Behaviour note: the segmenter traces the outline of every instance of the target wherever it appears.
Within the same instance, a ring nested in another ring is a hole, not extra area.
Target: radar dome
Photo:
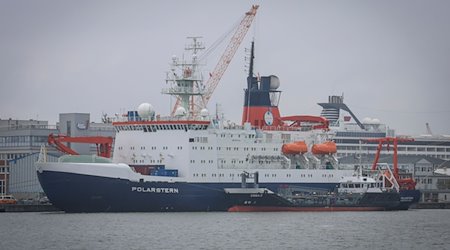
[[[271,75],[270,78],[270,88],[271,90],[275,90],[279,88],[280,84],[279,78],[277,76],[273,75]]]
[[[363,124],[370,124],[372,120],[373,119],[369,117],[365,117],[362,121]]]
[[[186,115],[186,111],[184,107],[178,107],[175,112],[175,116],[184,116]]]
[[[154,111],[153,106],[151,104],[147,103],[143,103],[138,106],[138,111],[137,109],[138,114],[142,119],[146,120],[150,118],[153,115]]]
[[[205,117],[209,116],[209,112],[208,109],[205,108],[200,111],[200,116]]]
[[[367,117],[363,119],[363,124],[375,124],[373,125],[381,124],[381,121],[377,118],[373,118]]]

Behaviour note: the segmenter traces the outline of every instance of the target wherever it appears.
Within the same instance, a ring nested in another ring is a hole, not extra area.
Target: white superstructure
[[[382,123],[379,119],[366,117],[361,121],[354,115],[348,106],[343,103],[343,96],[330,96],[328,103],[318,103],[323,107],[322,116],[326,117],[330,122],[330,129],[335,135],[333,138],[337,145],[338,152],[337,154],[338,158],[358,154],[375,154],[377,145],[373,143],[367,143],[363,141],[367,139],[388,137],[393,137],[397,136],[394,129],[389,128],[387,125]],[[410,142],[401,142],[398,146],[398,155],[411,155],[430,156],[446,160],[450,160],[450,135],[435,135],[429,134],[414,136],[400,136],[410,138],[414,140]],[[384,151],[383,154],[391,154],[393,153]]]

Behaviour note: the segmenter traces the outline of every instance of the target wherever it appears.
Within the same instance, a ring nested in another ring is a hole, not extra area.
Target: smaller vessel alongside
[[[289,211],[377,211],[402,210],[400,194],[397,188],[399,184],[391,183],[392,179],[388,177],[389,171],[385,172],[380,171],[374,176],[364,176],[360,172],[354,176],[343,176],[337,188],[332,192],[328,190],[296,188],[295,186],[287,186],[283,188],[279,188],[277,193],[265,188],[259,188],[257,183],[258,177],[258,172],[251,175],[244,173],[243,176],[242,188],[231,188],[225,189],[226,193],[231,205],[228,212],[266,212]],[[253,178],[254,182],[254,187],[246,188],[246,178]]]

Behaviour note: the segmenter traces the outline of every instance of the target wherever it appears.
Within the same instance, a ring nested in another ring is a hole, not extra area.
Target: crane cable
[[[224,33],[207,49],[206,49],[204,53],[199,56],[199,60],[202,61],[204,60],[221,45],[225,41],[226,41],[229,36],[237,29],[243,17],[240,18],[240,19],[236,21],[236,23],[232,25],[230,29]]]

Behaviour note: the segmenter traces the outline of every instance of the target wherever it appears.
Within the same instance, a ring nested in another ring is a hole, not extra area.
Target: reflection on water
[[[446,249],[450,223],[450,210],[411,210],[407,211],[381,212],[285,212],[263,213],[232,213],[220,212],[198,213],[111,213],[89,214],[40,213],[0,213],[0,249],[380,249],[389,247],[391,249]]]

